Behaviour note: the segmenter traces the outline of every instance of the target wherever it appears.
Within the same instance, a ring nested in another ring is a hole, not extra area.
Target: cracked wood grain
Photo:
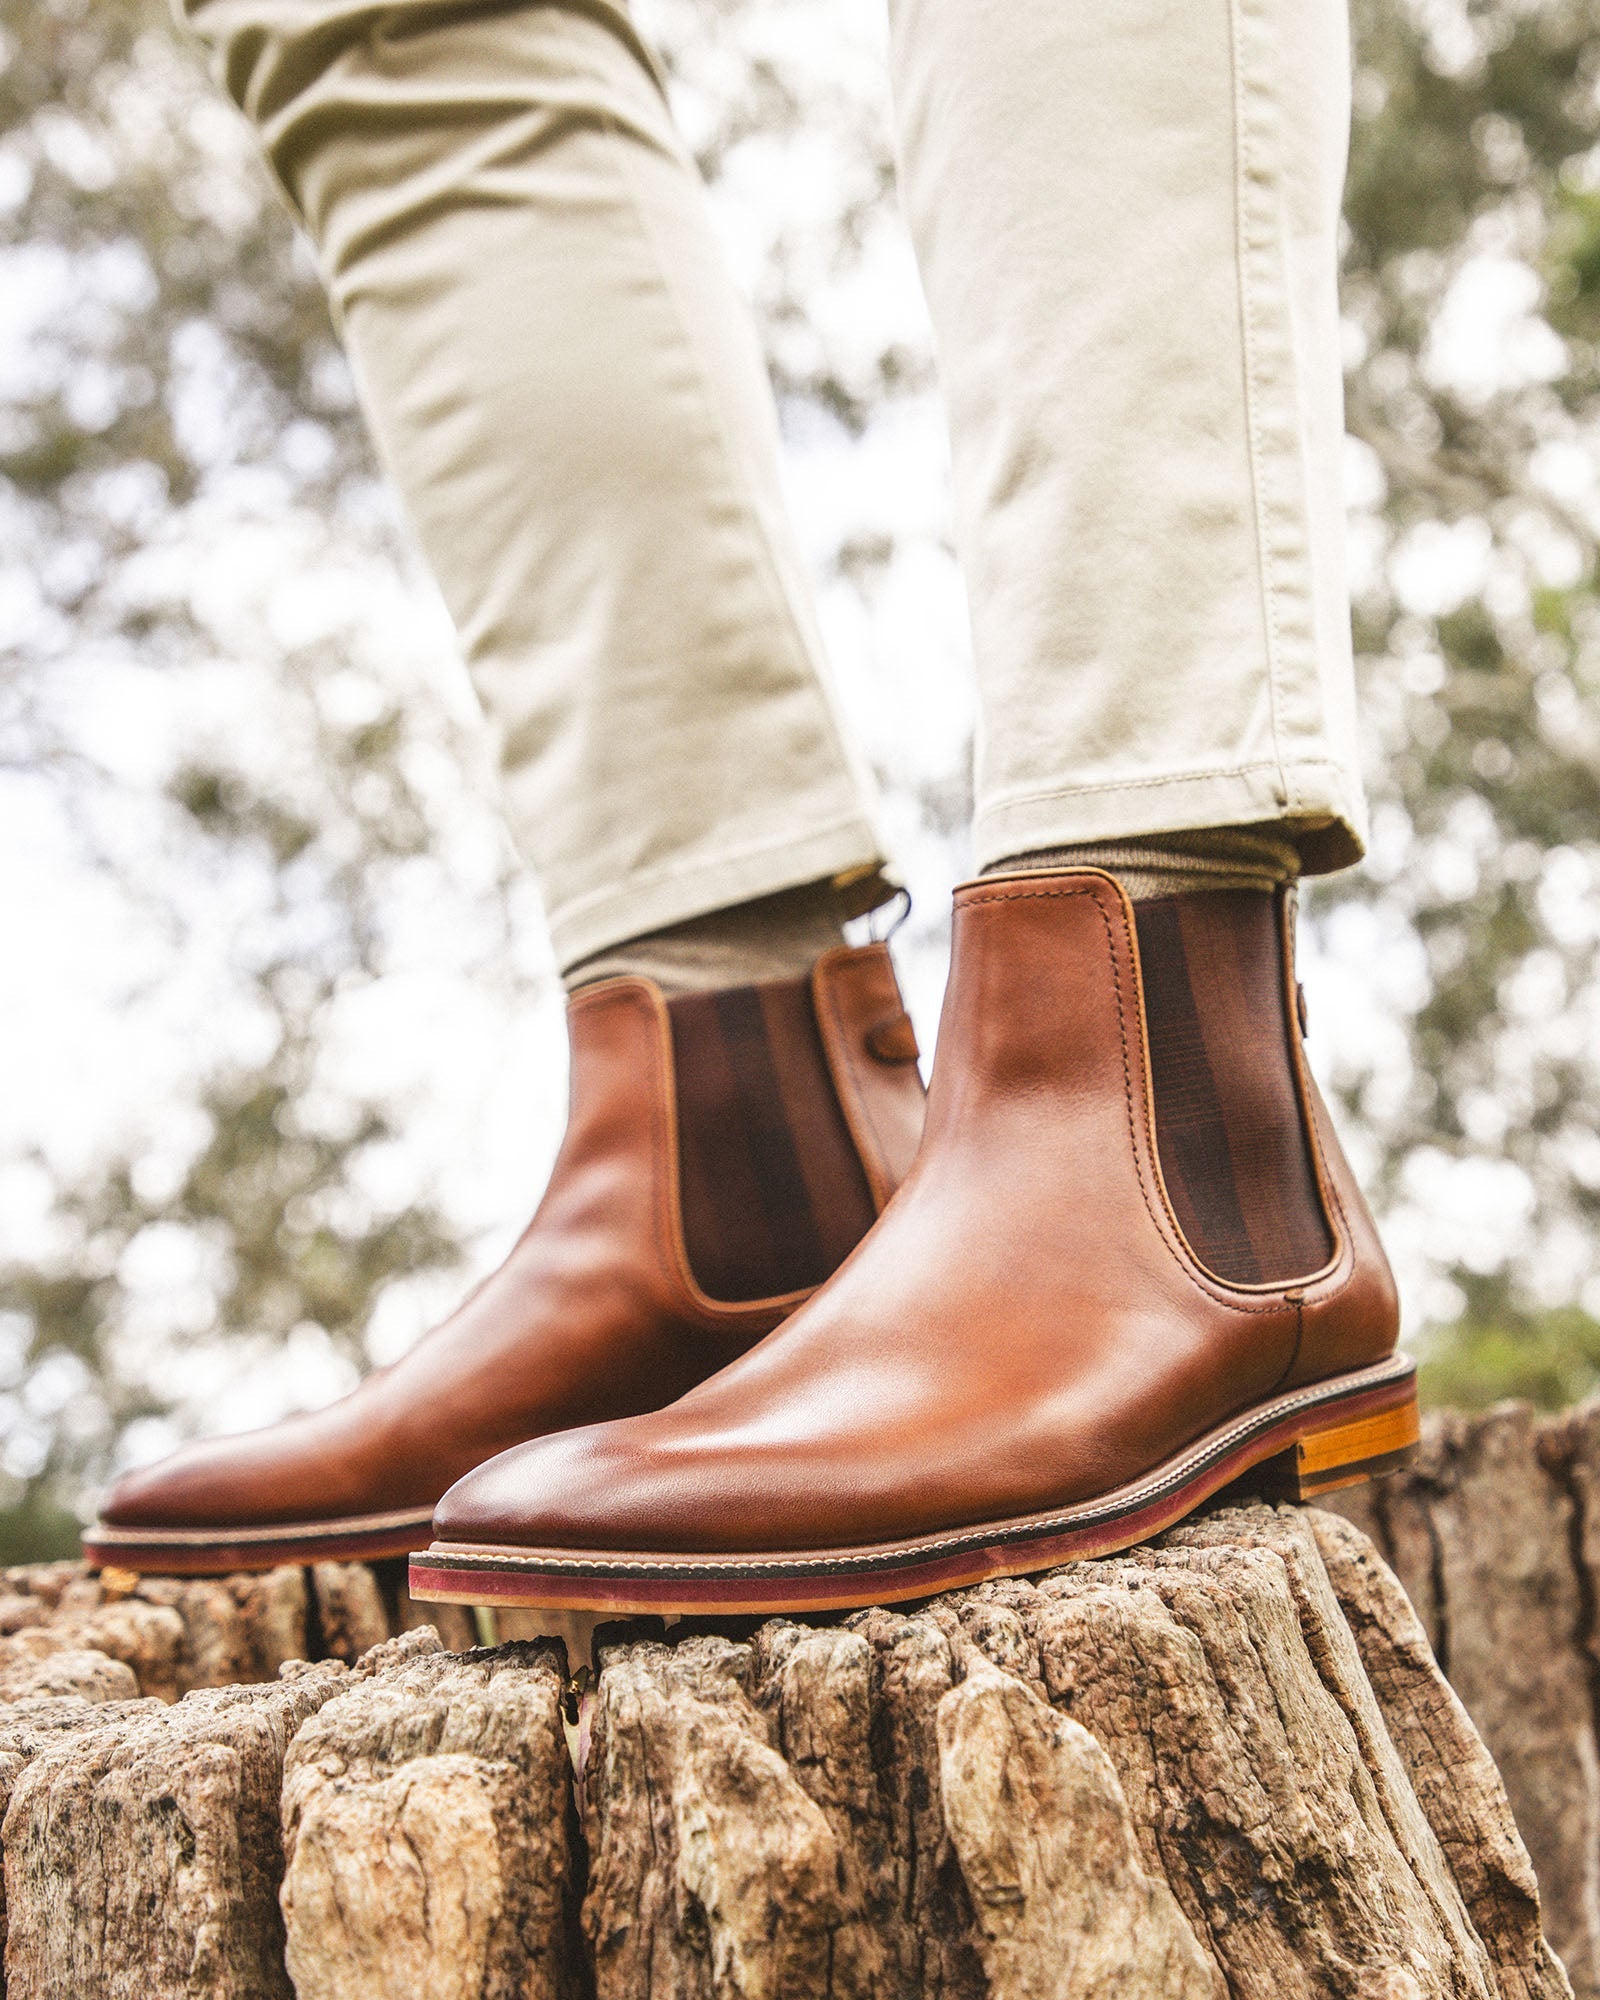
[[[170,1706],[145,1702],[39,1748],[13,1786],[0,1833],[4,1846],[8,1930],[5,1963],[7,2000],[201,2000],[283,2000],[292,1992],[284,1968],[276,1892],[282,1869],[278,1808],[284,1756],[294,1732],[339,1686],[344,1669],[327,1662],[292,1673],[278,1684],[198,1691]]]
[[[1202,1949],[1165,1880],[1146,1871],[1124,1794],[1110,1760],[1093,1736],[1074,1720],[1057,1714],[1022,1682],[984,1662],[941,1699],[937,1714],[943,1817],[973,1904],[989,1993],[1000,2000],[1225,2000],[1227,1986],[1214,1960]]]
[[[1597,1404],[1561,1417],[1540,1418],[1525,1405],[1509,1404],[1477,1416],[1431,1411],[1424,1418],[1422,1447],[1412,1468],[1364,1492],[1333,1496],[1330,1505],[1369,1533],[1417,1611],[1420,1624],[1503,1782],[1539,1883],[1545,1931],[1581,2000],[1600,2000],[1600,1741],[1596,1728],[1594,1611],[1600,1536],[1593,1500],[1600,1457]]]
[[[289,1750],[282,1789],[286,1867],[282,1893],[288,1968],[298,2000],[387,2000],[387,1995],[427,1995],[429,2000],[566,2000],[575,1991],[565,1932],[570,1866],[567,1842],[567,1781],[559,1705],[565,1674],[551,1646],[522,1645],[459,1656],[443,1650],[432,1630],[412,1631],[368,1654],[347,1686],[302,1727]]]
[[[1340,1517],[1318,1511],[1309,1521],[1383,1718],[1491,1959],[1503,2000],[1550,2000],[1569,1991],[1564,1972],[1543,1936],[1539,1892],[1530,1856],[1518,1832],[1502,1779],[1458,1696],[1439,1670],[1414,1609],[1366,1536]]]
[[[1390,1578],[1349,1573],[1361,1545],[1343,1525],[1259,1505],[1223,1510],[1126,1557],[1070,1566],[1038,1581],[987,1585],[908,1612],[872,1611],[822,1630],[774,1620],[745,1640],[705,1634],[604,1650],[585,1802],[591,1869],[585,1918],[601,2000],[765,2000],[780,1994],[934,1996],[1227,1993],[1239,2000],[1358,1995],[1367,2000],[1555,2000],[1569,1989],[1540,1932],[1537,1892],[1485,1753],[1436,1672]],[[1325,1542],[1366,1638],[1364,1654],[1323,1556]]]

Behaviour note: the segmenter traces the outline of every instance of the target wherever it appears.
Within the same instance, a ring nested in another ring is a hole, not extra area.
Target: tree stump
[[[1415,1607],[1433,1654],[1463,1702],[1504,1780],[1540,1881],[1547,1932],[1580,1997],[1600,1996],[1600,1669],[1597,1665],[1595,1607],[1600,1589],[1600,1402],[1562,1416],[1540,1419],[1524,1405],[1507,1405],[1476,1418],[1445,1411],[1427,1415],[1418,1461],[1404,1475],[1335,1497],[1343,1513],[1367,1532]]]
[[[293,1734],[337,1686],[338,1666],[303,1667],[269,1688],[213,1688],[173,1704],[143,1703],[65,1731],[38,1748],[13,1786],[4,1821],[7,1924],[6,1991],[11,2000],[132,2000],[132,1995],[208,1994],[219,2000],[275,2000],[292,1992],[283,1968],[283,1932],[276,1899],[283,1866],[279,1828],[284,1753]]]
[[[592,1680],[519,1613],[492,1648],[493,1620],[443,1611],[444,1645],[390,1563],[190,1582],[41,1566],[0,1576],[0,1833],[4,1848],[6,1993],[25,2000],[390,2000],[1181,2000],[1544,2000],[1597,1993],[1600,1762],[1595,1737],[1595,1564],[1600,1561],[1600,1408],[1541,1423],[1523,1410],[1431,1419],[1418,1468],[1329,1512],[1227,1501],[1127,1555],[846,1618],[602,1629]],[[1534,1846],[1545,1905],[1507,1793]],[[1571,1953],[1572,1986],[1545,1936]]]

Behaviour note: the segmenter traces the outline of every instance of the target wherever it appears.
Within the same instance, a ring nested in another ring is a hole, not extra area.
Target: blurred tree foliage
[[[0,1519],[0,1556],[57,1542],[126,1428],[181,1403],[185,1357],[200,1348],[268,1358],[307,1326],[358,1363],[371,1304],[399,1275],[451,1268],[463,1244],[437,1203],[374,1194],[370,1163],[393,1134],[389,1106],[326,1082],[321,1055],[330,998],[385,969],[385,897],[446,835],[436,758],[468,755],[449,704],[385,685],[336,633],[256,632],[275,679],[269,721],[200,732],[156,778],[131,776],[79,726],[95,672],[127,660],[183,689],[199,668],[223,671],[239,633],[205,596],[206,550],[254,525],[361,567],[404,566],[309,258],[253,159],[247,135],[152,0],[0,0],[0,290],[42,301],[0,386],[0,583],[27,606],[0,666],[0,782],[53,786],[83,851],[145,913],[159,965],[200,951],[215,911],[162,886],[192,877],[248,910],[227,944],[256,1032],[201,1065],[173,1147],[66,1173],[48,1159],[44,1222],[0,1273],[0,1458],[14,1508]],[[1595,1226],[1600,1194],[1600,625],[1593,582],[1600,507],[1600,13],[1592,0],[1356,0],[1357,104],[1346,257],[1358,635],[1374,749],[1374,867],[1312,899],[1317,923],[1401,961],[1410,1058],[1397,1066],[1341,1044],[1341,1092],[1370,1142],[1376,1198],[1402,1231],[1409,1211],[1462,1220],[1431,1260],[1431,1379],[1462,1400],[1514,1390],[1558,1401],[1600,1383]],[[708,176],[737,181],[753,150],[805,132],[828,154],[829,213],[778,220],[762,243],[755,293],[788,417],[856,434],[930,381],[919,331],[850,343],[851,276],[897,222],[878,95],[832,73],[815,31],[783,53],[747,33],[764,0],[659,0],[652,11]],[[893,524],[839,538],[835,574],[868,595],[895,555]],[[923,820],[950,826],[963,808],[958,775],[922,779]],[[188,1291],[141,1294],[138,1271],[183,1244]],[[129,813],[173,865],[156,883],[144,875]]]
[[[122,1428],[179,1400],[188,1358],[140,1323],[137,1267],[185,1245],[195,1299],[163,1286],[180,1336],[237,1342],[242,1363],[312,1326],[357,1360],[371,1302],[392,1277],[454,1262],[461,1245],[430,1201],[387,1204],[363,1192],[361,1166],[392,1136],[384,1107],[326,1087],[317,1074],[326,1007],[342,984],[382,966],[380,903],[388,876],[428,848],[436,830],[406,752],[442,722],[434,707],[411,713],[355,671],[336,634],[274,645],[273,743],[265,756],[244,709],[147,785],[86,747],[79,712],[121,660],[177,678],[219,652],[203,603],[206,550],[255,523],[316,522],[318,539],[348,541],[352,557],[391,544],[347,378],[311,266],[231,111],[215,102],[159,9],[131,0],[5,5],[0,92],[0,231],[12,278],[46,302],[0,405],[0,501],[11,577],[26,572],[31,613],[0,677],[0,766],[20,782],[43,778],[63,798],[84,858],[140,903],[169,974],[206,949],[221,904],[241,907],[227,944],[247,993],[248,1050],[220,1053],[197,1073],[172,1158],[112,1157],[56,1188],[40,1249],[1,1272],[0,1429],[15,1505],[10,1541],[44,1549],[71,1532],[56,1506],[102,1469]],[[191,908],[139,873],[150,852],[201,888]],[[130,828],[128,792],[147,809]]]
[[[1377,1201],[1392,1212],[1423,1184],[1446,1210],[1459,1189],[1465,1211],[1438,1302],[1429,1376],[1462,1401],[1513,1391],[1567,1397],[1600,1383],[1600,1332],[1592,1316],[1600,1192],[1600,703],[1600,625],[1594,588],[1600,509],[1600,14],[1590,0],[1438,6],[1358,0],[1355,140],[1347,199],[1346,313],[1354,331],[1347,404],[1365,505],[1357,513],[1356,635],[1373,744],[1374,867],[1337,893],[1374,903],[1421,941],[1422,967],[1402,1089],[1357,1079],[1350,1094],[1383,1141]]]

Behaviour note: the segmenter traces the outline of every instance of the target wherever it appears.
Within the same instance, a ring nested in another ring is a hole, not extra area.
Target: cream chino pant
[[[382,459],[404,498],[501,745],[514,832],[539,877],[563,966],[626,938],[787,886],[868,871],[881,859],[870,782],[842,730],[779,487],[776,417],[749,313],[723,268],[703,193],[636,28],[607,0],[191,0],[189,14],[312,236]],[[1346,0],[889,0],[901,186],[931,310],[950,421],[957,542],[971,605],[979,702],[974,843],[979,865],[1038,847],[1269,822],[1290,828],[1311,871],[1357,859],[1363,830],[1344,566],[1336,243],[1349,120]]]

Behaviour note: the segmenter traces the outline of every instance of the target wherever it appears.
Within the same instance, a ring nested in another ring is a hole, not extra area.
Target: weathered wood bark
[[[1486,1758],[1470,1756],[1483,1826],[1456,1812],[1426,1747],[1435,1732],[1455,1755],[1471,1749],[1470,1726],[1422,1647],[1337,1523],[1324,1528],[1379,1680],[1374,1684],[1305,1513],[1256,1507],[1218,1513],[1126,1558],[1071,1567],[1041,1581],[981,1587],[906,1614],[876,1610],[824,1632],[775,1621],[742,1643],[709,1635],[605,1651],[584,1792],[591,1879],[584,1917],[602,1997],[948,1996],[1117,1991],[1138,1994],[1481,1996],[1566,1993],[1566,1979],[1540,1937],[1531,1871]],[[1439,1781],[1416,1791],[1409,1764]]]
[[[343,1690],[300,1731],[288,1753],[283,1788],[283,1826],[287,1865],[282,1895],[289,1971],[299,2000],[381,2000],[407,1993],[438,2000],[561,2000],[575,1989],[566,1944],[568,1782],[560,1703],[566,1673],[555,1647],[516,1645],[463,1658],[444,1651],[430,1629],[379,1646]]]
[[[0,1694],[22,1693],[39,1684],[44,1663],[54,1655],[90,1651],[125,1664],[142,1692],[168,1701],[197,1688],[273,1679],[285,1661],[308,1658],[307,1587],[304,1573],[295,1567],[217,1580],[146,1578],[110,1571],[95,1579],[74,1563],[8,1570],[0,1580]]]
[[[1600,1740],[1596,1724],[1595,1601],[1600,1578],[1600,1405],[1567,1416],[1540,1420],[1524,1406],[1508,1406],[1475,1418],[1442,1411],[1426,1418],[1420,1459],[1407,1473],[1336,1498],[1334,1504],[1368,1533],[1405,1588],[1437,1657],[1502,1775],[1540,1884],[1546,1930],[1583,2000],[1600,1995]]]
[[[1542,1938],[1539,1894],[1531,1862],[1518,1833],[1497,1771],[1459,1699],[1440,1673],[1415,1612],[1367,1538],[1343,1520],[1322,1513],[1311,1518],[1318,1545],[1389,1732],[1492,1962],[1505,2000],[1561,1991],[1548,1947]]]
[[[310,1572],[322,1651],[326,1656],[353,1664],[365,1651],[389,1638],[391,1626],[377,1577],[369,1565],[327,1562],[316,1564]]]
[[[1432,1419],[1416,1471],[1340,1501],[1345,1514],[1228,1504],[1123,1557],[840,1620],[602,1631],[598,1677],[581,1705],[536,1617],[411,1604],[400,1565],[330,1565],[207,1581],[137,1578],[55,1564],[0,1575],[0,1834],[5,1850],[8,1991],[13,1995],[433,2000],[1046,2000],[1211,2000],[1555,2000],[1572,1990],[1600,2000],[1600,1638],[1600,1407],[1546,1422],[1519,1411]],[[565,1620],[558,1637],[581,1649],[594,1621]],[[1573,1956],[1573,1989],[1543,1934]]]
[[[385,1586],[385,1601],[393,1606],[390,1614],[393,1631],[397,1634],[431,1626],[447,1651],[467,1652],[483,1642],[473,1611],[467,1606],[419,1603],[412,1600],[406,1587],[406,1563],[377,1565],[376,1572]]]
[[[65,1696],[24,1698],[8,1706],[0,1718],[0,1824],[18,1779],[38,1753],[92,1726],[102,1726],[114,1719],[125,1719],[154,1704],[134,1701],[108,1706],[78,1693]],[[5,1901],[3,1869],[0,1869],[0,1926],[10,1929]],[[5,1977],[0,1969],[0,1995],[5,1991]],[[119,1673],[128,1670],[117,1663]]]
[[[205,1995],[214,2000],[277,2000],[290,1993],[275,1895],[282,1870],[279,1809],[284,1754],[295,1731],[338,1686],[343,1670],[331,1663],[302,1669],[274,1686],[202,1690],[171,1706],[139,1706],[40,1747],[13,1786],[3,1825],[8,1932],[5,1959],[7,2000],[144,2000],[144,1996]]]
[[[1046,1689],[1083,1719],[1117,1762],[1147,1845],[1238,1995],[1316,1994],[1404,1972],[1420,1993],[1472,1996],[1494,1992],[1484,1952],[1388,1736],[1322,1572],[1304,1552],[1247,1544],[1144,1552],[1101,1575],[1070,1575],[1042,1587],[1053,1607],[1036,1619]],[[1250,1541],[1276,1541],[1269,1523],[1250,1522]]]
[[[1165,1880],[1147,1874],[1116,1772],[1098,1742],[1080,1725],[1053,1712],[1010,1675],[980,1664],[938,1706],[938,1746],[945,1823],[972,1902],[991,1992],[1028,2000],[1093,2000],[1094,1996],[1163,1993],[1175,2000],[1216,2000],[1226,1985],[1185,1920]]]

